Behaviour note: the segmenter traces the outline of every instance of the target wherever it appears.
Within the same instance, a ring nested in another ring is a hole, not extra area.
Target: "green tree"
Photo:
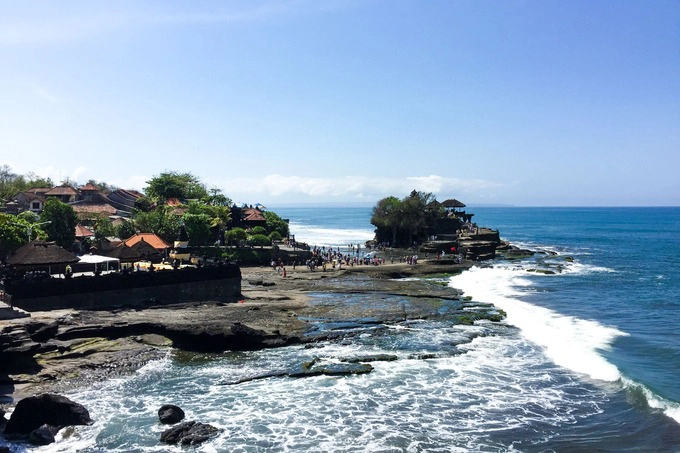
[[[258,235],[256,234],[263,235],[267,235],[267,233],[268,233],[266,228],[262,226],[255,226],[248,232],[252,235]]]
[[[245,229],[238,227],[230,230],[226,233],[225,237],[229,244],[238,246],[243,243],[248,239],[248,235]]]
[[[29,242],[29,234],[33,239],[46,237],[45,232],[38,225],[21,217],[0,213],[0,259],[4,258],[8,253],[16,249]]]
[[[116,235],[116,229],[113,225],[112,221],[107,217],[100,217],[95,220],[94,227],[95,239],[100,246],[101,242],[104,238],[114,236]]]
[[[206,214],[199,214],[185,213],[182,217],[187,233],[189,237],[189,241],[192,246],[199,246],[206,245],[210,240],[212,236],[210,226],[211,218]]]
[[[18,193],[33,188],[42,188],[53,187],[54,185],[51,179],[39,177],[33,173],[29,173],[26,175],[21,175],[14,173],[9,165],[2,165],[0,168],[0,201],[4,200],[9,201]]]
[[[78,218],[72,207],[54,198],[48,198],[40,217],[41,222],[51,222],[43,227],[49,239],[55,242],[62,247],[70,250],[75,240],[75,228],[78,222]]]
[[[436,216],[444,215],[442,210],[431,209],[427,206],[436,198],[430,193],[414,191],[408,196],[401,200],[391,196],[380,200],[373,209],[371,223],[376,226],[376,237],[379,242],[387,241],[391,239],[391,243],[396,246],[410,246],[415,242],[420,242],[427,238],[429,232],[434,230],[438,217]]]
[[[136,227],[139,232],[152,233],[157,235],[168,242],[173,242],[177,236],[179,229],[180,221],[179,217],[171,213],[171,208],[165,205],[161,205],[149,212],[144,212],[138,211],[134,218]]]
[[[125,240],[133,236],[137,231],[134,220],[128,220],[130,221],[125,221],[120,224],[116,227],[116,236],[121,239]]]
[[[379,200],[377,204],[373,209],[372,213],[371,222],[377,228],[376,235],[377,242],[389,242],[396,246],[398,242],[398,234],[401,223],[401,207],[402,201],[393,196]]]
[[[283,237],[289,237],[289,224],[277,214],[273,212],[269,211],[265,211],[263,214],[266,220],[267,228],[268,232],[277,232]]]
[[[254,246],[258,246],[262,247],[263,246],[270,245],[271,241],[269,237],[263,234],[252,234],[254,235],[249,235],[247,241],[250,245]]]
[[[145,191],[146,196],[156,201],[163,203],[171,198],[186,199],[202,199],[208,197],[208,193],[203,183],[196,177],[190,173],[181,173],[173,171],[166,171],[148,181]]]
[[[39,215],[31,211],[23,211],[17,215],[17,218],[22,219],[32,224],[38,223],[40,219]]]
[[[277,231],[274,231],[270,233],[269,236],[270,241],[274,242],[278,242],[282,240],[282,238],[281,234]]]

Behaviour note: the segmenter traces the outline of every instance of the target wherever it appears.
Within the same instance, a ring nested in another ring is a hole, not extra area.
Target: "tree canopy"
[[[184,200],[189,199],[201,199],[209,197],[209,195],[204,184],[195,176],[190,173],[181,173],[174,171],[166,171],[148,181],[145,190],[146,196],[158,202],[162,203],[171,198],[176,198]]]
[[[33,222],[28,220],[23,217],[0,213],[0,259],[4,258],[8,253],[16,249],[29,242],[29,234],[32,239],[46,237],[45,232],[41,229],[41,225],[37,225]]]
[[[12,199],[17,193],[25,191],[32,188],[50,188],[54,186],[54,184],[50,178],[42,178],[32,173],[21,175],[14,173],[8,165],[2,165],[0,168],[0,201],[4,200],[8,201]]]
[[[50,222],[43,227],[49,239],[55,242],[62,247],[70,250],[75,240],[75,228],[78,222],[78,217],[72,207],[54,198],[49,198],[45,203],[44,208],[40,216],[41,222]]]
[[[371,222],[376,228],[376,241],[383,243],[389,243],[394,246],[408,247],[417,242],[422,242],[441,225],[441,219],[446,218],[446,211],[431,204],[437,198],[431,193],[421,192],[413,190],[409,195],[401,200],[393,196],[379,200],[372,212]]]

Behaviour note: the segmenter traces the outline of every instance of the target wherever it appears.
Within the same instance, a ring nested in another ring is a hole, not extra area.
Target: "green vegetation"
[[[104,237],[116,236],[124,240],[139,232],[154,233],[171,244],[177,238],[182,224],[186,230],[190,248],[212,247],[219,239],[224,238],[226,245],[233,247],[264,247],[280,241],[289,236],[289,224],[274,212],[264,211],[265,223],[246,229],[240,226],[232,227],[232,200],[221,193],[221,189],[213,188],[207,190],[205,184],[192,174],[174,171],[165,171],[147,181],[147,186],[144,190],[145,195],[137,200],[131,217],[115,227],[109,217],[95,215],[85,220],[85,224],[96,233],[91,241],[101,248]],[[79,221],[71,206],[49,196],[44,205],[44,211],[40,217],[26,210],[15,216],[3,214],[0,219],[1,257],[29,241],[27,231],[33,231],[33,238],[40,236],[56,242],[64,248],[70,249],[75,241],[75,227]],[[11,199],[18,193],[36,187],[50,188],[55,186],[51,180],[38,178],[31,174],[24,176],[12,173],[9,165],[0,166],[0,194],[7,200]],[[104,194],[118,189],[104,182],[90,180],[85,184],[91,184]],[[63,184],[76,188],[80,185],[66,178]],[[167,205],[169,199],[178,199],[180,204]]]
[[[46,238],[46,233],[40,227],[33,222],[28,221],[21,217],[0,213],[0,257],[4,257],[11,251],[16,249],[29,242],[29,234],[33,239],[37,238]]]
[[[52,180],[48,178],[41,178],[31,172],[26,175],[20,175],[13,173],[8,165],[2,165],[0,168],[0,203],[10,201],[18,193],[33,188],[50,188],[54,186],[54,184]]]
[[[415,243],[422,243],[429,236],[438,232],[446,232],[453,233],[461,225],[457,219],[449,217],[447,211],[438,204],[434,195],[430,193],[420,192],[413,190],[409,196],[400,200],[393,196],[379,200],[372,212],[371,222],[376,228],[376,240],[380,243],[388,243],[397,247],[409,247]]]
[[[75,240],[75,228],[78,223],[78,218],[72,207],[54,198],[49,198],[45,203],[44,208],[40,216],[41,222],[50,222],[44,225],[44,229],[48,236],[48,239],[55,242],[60,246],[68,250],[70,250]]]
[[[203,199],[209,196],[204,184],[196,177],[190,173],[180,173],[172,171],[166,171],[148,181],[145,191],[146,196],[157,202],[163,203],[169,199],[176,198],[181,200],[194,199]]]

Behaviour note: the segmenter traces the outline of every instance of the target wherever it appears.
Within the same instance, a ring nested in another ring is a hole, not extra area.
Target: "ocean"
[[[325,344],[323,348],[288,347],[262,351],[215,354],[173,354],[147,365],[133,375],[110,380],[67,394],[89,409],[95,424],[60,433],[59,442],[34,451],[134,452],[186,451],[158,443],[163,427],[157,424],[156,410],[164,403],[179,404],[190,418],[224,429],[218,437],[194,450],[204,452],[485,452],[680,451],[680,246],[680,208],[483,208],[469,209],[478,225],[499,229],[501,237],[515,245],[540,252],[529,258],[484,262],[446,281],[477,301],[493,303],[508,314],[505,323],[482,322],[468,327],[427,320],[388,327],[387,333],[368,330],[350,341]],[[369,208],[282,208],[273,210],[288,220],[298,242],[336,247],[360,244],[373,237]],[[228,387],[219,383],[260,371],[277,369],[319,356],[330,358],[368,353],[397,354],[397,362],[374,362],[375,370],[365,376],[268,379]],[[436,359],[414,359],[435,352]]]

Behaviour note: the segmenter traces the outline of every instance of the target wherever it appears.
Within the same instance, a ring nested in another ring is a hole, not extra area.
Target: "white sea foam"
[[[669,417],[680,423],[680,404],[661,397],[653,392],[645,386],[625,377],[622,380],[623,385],[628,389],[632,391],[638,391],[642,393],[649,407],[660,410]]]
[[[341,247],[345,247],[348,245],[355,245],[360,244],[362,248],[365,242],[374,239],[374,231],[371,229],[355,229],[327,228],[305,225],[291,222],[290,227],[291,234],[294,234],[296,241],[306,243],[312,246]]]
[[[519,288],[531,285],[531,281],[524,277],[523,272],[507,268],[475,268],[451,278],[451,285],[464,291],[467,296],[472,296],[474,300],[492,303],[507,312],[507,322],[521,329],[523,336],[544,348],[545,354],[557,364],[574,371],[588,375],[594,379],[609,381],[615,381],[621,378],[619,370],[601,355],[600,351],[608,349],[616,337],[627,334],[615,328],[606,326],[592,320],[586,320],[560,314],[552,310],[524,302],[520,299],[523,293]]]

